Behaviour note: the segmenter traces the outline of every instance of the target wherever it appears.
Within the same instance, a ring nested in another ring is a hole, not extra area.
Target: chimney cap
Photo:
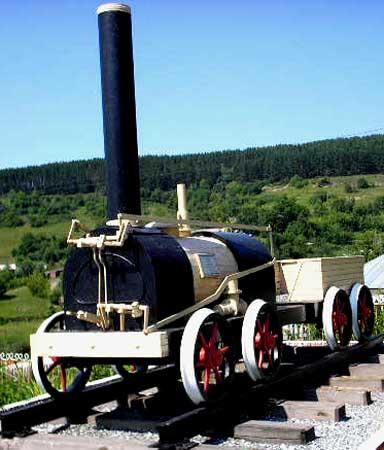
[[[105,12],[112,11],[119,11],[131,14],[131,8],[128,6],[124,4],[118,3],[107,3],[100,5],[97,9],[97,13],[98,15]]]

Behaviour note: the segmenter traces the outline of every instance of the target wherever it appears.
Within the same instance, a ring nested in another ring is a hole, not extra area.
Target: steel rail
[[[286,395],[309,379],[313,380],[315,375],[323,378],[333,372],[335,368],[339,368],[368,352],[377,346],[383,343],[383,335],[378,335],[363,343],[357,344],[341,351],[331,353],[312,363],[306,364],[293,369],[289,374],[281,375],[271,381],[256,385],[248,383],[241,376],[236,385],[242,390],[236,390],[224,400],[213,405],[205,405],[194,408],[180,415],[167,420],[158,426],[159,440],[157,447],[162,449],[177,448],[188,448],[188,440],[192,437],[199,434],[209,434],[212,430],[224,432],[228,436],[235,425],[241,422],[241,417],[246,411],[253,412],[264,404],[266,400],[272,396],[276,398]]]
[[[68,398],[57,400],[46,395],[37,397],[25,402],[20,402],[0,408],[0,432],[2,437],[12,437],[19,434],[23,435],[29,433],[31,427],[53,420],[64,417],[68,418],[72,422],[78,422],[83,420],[92,413],[92,407],[116,400],[124,404],[124,399],[128,394],[169,383],[172,378],[176,379],[177,373],[175,366],[169,365],[150,370],[146,373],[134,373],[130,375],[129,380],[124,380],[119,376],[111,377],[105,381],[101,380],[94,382],[81,393],[75,396],[68,394]]]
[[[261,407],[266,400],[272,396],[278,398],[300,385],[310,377],[319,376],[323,377],[371,350],[383,343],[383,334],[362,343],[352,346],[344,350],[331,353],[314,362],[297,367],[271,381],[256,385],[247,380],[246,374],[238,374],[234,389],[224,400],[214,404],[195,407],[158,425],[159,440],[158,447],[163,449],[176,448],[188,448],[192,446],[187,440],[198,434],[223,431],[227,434],[238,423],[241,416],[246,411],[254,411],[256,406]],[[151,370],[144,374],[132,374],[128,382],[117,377],[95,382],[79,395],[75,397],[68,396],[65,400],[56,400],[46,396],[41,396],[28,401],[10,405],[0,408],[0,430],[2,437],[10,437],[28,434],[33,426],[66,416],[70,422],[80,422],[92,413],[93,407],[115,400],[124,403],[123,399],[129,394],[152,387],[165,385],[177,380],[178,372],[175,366],[169,365]]]

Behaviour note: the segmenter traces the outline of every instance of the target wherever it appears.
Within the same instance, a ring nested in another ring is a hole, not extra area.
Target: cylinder
[[[104,141],[106,168],[107,196],[107,215],[109,219],[116,218],[118,213],[141,214],[139,170],[135,94],[131,12],[129,6],[113,3],[101,5],[97,10],[99,31],[101,78],[103,115]]]

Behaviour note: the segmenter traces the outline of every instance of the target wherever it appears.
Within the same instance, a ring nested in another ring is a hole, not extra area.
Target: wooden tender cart
[[[326,257],[280,260],[275,263],[275,274],[277,295],[283,296],[284,300],[278,302],[277,308],[282,324],[295,323],[316,323],[324,328],[326,338],[330,348],[335,349],[347,345],[353,332],[358,340],[367,336],[372,332],[374,316],[372,298],[368,288],[364,284],[364,256],[342,256],[340,257]],[[292,305],[291,310],[288,305]]]
[[[300,259],[278,260],[275,267],[276,287],[278,295],[288,295],[288,302],[318,302],[323,300],[328,289],[333,286],[339,287],[349,293],[354,283],[364,283],[364,256],[343,256],[339,257],[327,257]]]

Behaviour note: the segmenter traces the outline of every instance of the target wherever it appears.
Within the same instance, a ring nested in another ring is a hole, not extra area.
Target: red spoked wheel
[[[194,313],[189,320],[183,333],[180,350],[180,370],[183,383],[186,393],[195,404],[217,400],[227,393],[233,378],[234,370],[234,348],[229,327],[224,319],[208,308],[204,308]]]
[[[350,297],[350,301],[352,312],[352,326],[355,337],[360,341],[364,340],[372,335],[375,321],[375,314],[374,305],[370,289],[365,285],[356,282],[351,289]]]
[[[345,291],[334,286],[333,286],[328,289],[324,299],[322,317],[324,330],[327,342],[329,346],[333,351],[341,348],[347,346],[352,336],[352,312],[348,296]]]
[[[249,375],[254,381],[272,377],[276,374],[279,368],[281,358],[282,340],[282,331],[276,314],[271,304],[267,303],[260,299],[256,299],[249,305],[244,318],[242,330],[242,353],[246,369]]]
[[[54,398],[62,398],[79,393],[83,390],[90,377],[92,366],[85,365],[78,363],[73,363],[70,359],[58,357],[47,357],[37,356],[32,354],[31,358],[32,362],[32,370],[35,378],[40,387]],[[65,330],[65,324],[64,320],[65,316],[64,312],[58,312],[51,316],[42,323],[36,332],[38,334],[49,332],[61,331]]]

